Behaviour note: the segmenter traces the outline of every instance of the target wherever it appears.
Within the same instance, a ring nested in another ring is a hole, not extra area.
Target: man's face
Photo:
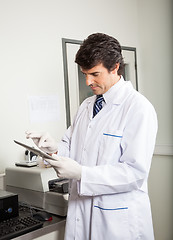
[[[85,75],[86,79],[86,85],[90,87],[95,95],[98,95],[103,94],[109,90],[120,78],[120,77],[117,73],[119,67],[119,63],[113,71],[109,72],[103,65],[104,64],[99,64],[94,67],[88,70],[81,68],[82,73]]]

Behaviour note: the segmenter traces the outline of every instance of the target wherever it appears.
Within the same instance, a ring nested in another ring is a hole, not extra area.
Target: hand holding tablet
[[[48,154],[40,150],[36,149],[33,147],[31,147],[18,141],[14,140],[15,143],[23,147],[39,156],[45,159],[50,159],[56,161],[58,161],[52,157]]]

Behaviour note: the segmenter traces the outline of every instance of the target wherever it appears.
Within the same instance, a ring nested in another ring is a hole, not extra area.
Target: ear
[[[113,74],[117,73],[120,65],[119,63],[116,63],[115,68],[111,71]]]

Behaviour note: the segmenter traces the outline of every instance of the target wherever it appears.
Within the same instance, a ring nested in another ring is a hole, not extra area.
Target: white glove
[[[61,178],[75,179],[80,180],[81,178],[82,166],[79,164],[74,160],[70,158],[57,156],[58,155],[53,154],[52,157],[55,158],[55,162],[54,160],[46,159],[45,160],[54,168],[56,172],[58,177]]]
[[[26,131],[26,137],[27,139],[31,138],[36,145],[42,150],[47,153],[54,153],[58,151],[58,145],[56,141],[48,134],[50,133],[43,132],[45,133],[40,132],[28,131],[30,130]]]

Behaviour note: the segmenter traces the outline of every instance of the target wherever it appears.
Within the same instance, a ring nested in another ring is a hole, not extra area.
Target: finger
[[[56,154],[52,154],[52,156],[55,155],[55,159],[60,160],[64,160],[66,157],[61,156]]]
[[[47,139],[44,141],[39,143],[40,146],[41,144],[41,147],[48,148],[50,148],[52,145],[49,140],[48,142]]]
[[[27,135],[29,135],[36,132],[37,131],[32,130],[28,130],[24,133]]]
[[[46,163],[51,165],[50,160],[51,159],[43,158],[43,161],[46,162]]]
[[[25,131],[25,134],[29,134],[36,131],[29,129]]]
[[[30,138],[38,138],[39,139],[42,135],[42,133],[30,131],[27,131],[26,134],[27,136],[25,137]]]
[[[60,158],[58,155],[54,154],[52,154],[52,158],[53,158],[58,161]]]
[[[55,167],[59,167],[58,161],[56,161],[49,159],[43,159],[51,165],[51,166]]]
[[[48,135],[47,134],[43,134],[40,136],[39,145],[37,146],[41,147],[45,147],[46,143],[47,145],[46,140],[48,139]]]

